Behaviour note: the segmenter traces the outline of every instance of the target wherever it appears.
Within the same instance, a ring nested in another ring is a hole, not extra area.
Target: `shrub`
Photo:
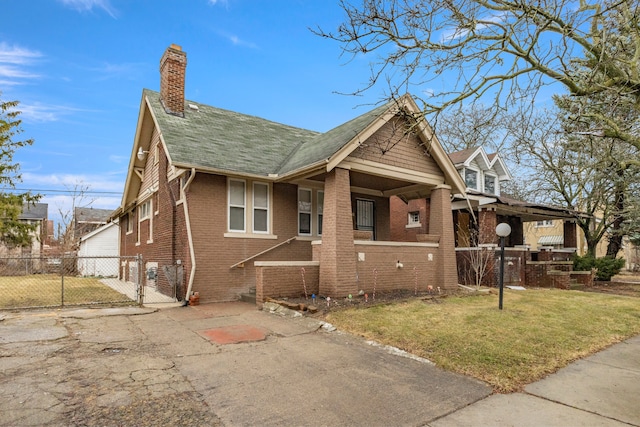
[[[596,269],[596,280],[604,281],[608,281],[615,275],[619,273],[624,266],[624,259],[608,257],[595,258],[589,255],[581,256],[575,255],[573,259],[574,267],[574,271],[589,271],[592,269]]]
[[[595,266],[597,270],[596,275],[597,280],[605,281],[609,281],[614,275],[618,274],[623,267],[625,263],[624,259],[622,258],[603,257],[595,259]]]
[[[595,258],[589,255],[581,256],[574,254],[573,261],[573,267],[574,271],[589,271],[595,268]]]

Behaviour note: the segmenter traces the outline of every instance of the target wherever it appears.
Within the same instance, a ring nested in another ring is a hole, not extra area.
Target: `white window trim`
[[[153,227],[152,214],[151,214],[153,207],[152,199],[150,198],[141,203],[136,207],[138,216],[137,227],[137,233],[136,246],[139,246],[141,241],[141,224],[145,221],[149,221],[149,238],[146,243],[153,243]],[[146,216],[143,217],[142,210],[144,205],[148,205]]]
[[[252,232],[255,234],[263,234],[267,235],[270,234],[271,228],[271,187],[269,183],[256,181],[253,182],[251,187],[252,191],[251,197],[252,203],[251,215],[252,225]],[[266,186],[267,192],[267,204],[266,208],[260,207],[255,207],[255,188],[257,185]],[[262,231],[256,230],[255,225],[255,210],[266,210],[267,214],[267,231]]]
[[[484,173],[482,183],[483,193],[490,194],[499,195],[499,183],[497,175],[496,175],[489,173]],[[487,193],[486,190],[486,177],[490,177],[494,179],[494,193]]]
[[[419,211],[412,211],[407,213],[407,223],[405,228],[418,228],[422,226],[422,225],[419,219],[420,215]],[[412,221],[412,214],[414,213],[418,213],[418,221]]]
[[[320,230],[320,218],[321,214],[323,217],[324,205],[324,190],[317,190],[316,193],[316,216],[315,214],[316,222],[316,227],[317,235],[321,237],[322,234]],[[319,195],[322,194],[322,209],[320,206],[320,201],[319,203],[320,198]],[[312,212],[313,210],[313,205],[312,207]]]
[[[130,211],[126,214],[127,224],[126,230],[126,235],[132,234],[134,230],[134,216],[132,211]]]
[[[227,184],[228,189],[227,192],[227,229],[229,233],[246,233],[247,217],[247,184],[246,180],[237,179],[229,178]],[[244,192],[243,199],[244,197],[243,205],[231,205],[231,182],[242,182],[244,188]],[[243,208],[244,213],[243,230],[235,229],[231,229],[231,208],[233,207]]]
[[[475,168],[469,167],[465,167],[464,170],[464,174],[463,179],[465,183],[466,188],[478,191],[478,185],[483,184],[482,176],[481,175],[481,171]],[[467,174],[467,169],[476,173],[476,187],[469,187],[467,184],[466,178]]]
[[[297,212],[298,234],[300,236],[312,236],[314,231],[313,222],[314,215],[313,214],[313,193],[312,189],[304,187],[298,187],[297,193]],[[310,208],[309,212],[300,210],[300,191],[305,191],[309,192],[310,204]],[[302,213],[306,214],[308,213],[310,217],[310,228],[309,233],[300,233],[300,214]]]

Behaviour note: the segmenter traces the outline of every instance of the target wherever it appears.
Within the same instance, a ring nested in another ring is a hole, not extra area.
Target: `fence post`
[[[61,306],[64,307],[64,269],[65,261],[64,254],[62,254],[61,259]]]
[[[137,254],[137,265],[138,263],[137,272],[137,284],[136,282],[138,293],[138,302],[139,306],[143,306],[144,298],[144,290],[143,273],[144,275],[143,268],[143,258],[141,254]]]

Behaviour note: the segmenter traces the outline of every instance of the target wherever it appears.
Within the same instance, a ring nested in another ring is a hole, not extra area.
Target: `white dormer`
[[[501,183],[507,181],[511,180],[511,176],[504,162],[497,153],[487,155],[482,147],[475,147],[469,149],[449,154],[449,156],[467,186],[467,190],[477,191],[486,194],[500,195],[500,191]]]

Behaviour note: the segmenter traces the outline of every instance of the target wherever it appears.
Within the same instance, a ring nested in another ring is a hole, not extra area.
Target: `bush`
[[[624,266],[625,262],[623,258],[602,257],[595,260],[595,266],[597,270],[596,275],[596,279],[603,281],[608,281],[615,275],[619,273]]]
[[[573,266],[574,271],[589,271],[596,268],[596,280],[603,281],[609,281],[614,275],[618,274],[625,264],[624,259],[620,258],[605,257],[597,258],[588,255],[582,256],[575,255],[573,259],[574,267]]]
[[[589,271],[595,268],[595,258],[589,255],[581,256],[574,254],[573,261],[573,271]]]

